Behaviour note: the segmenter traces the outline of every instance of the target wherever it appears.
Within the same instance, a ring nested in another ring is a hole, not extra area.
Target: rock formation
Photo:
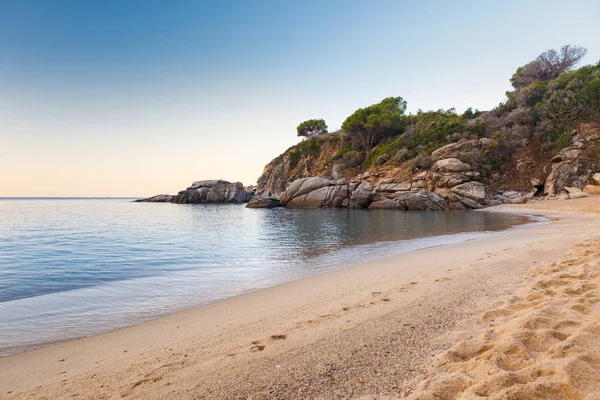
[[[559,152],[552,160],[551,172],[546,179],[544,187],[544,194],[551,196],[555,196],[563,192],[566,186],[584,188],[589,181],[589,179],[596,171],[600,170],[600,162],[599,158],[600,150],[600,129],[597,125],[587,124],[582,124],[579,130],[573,131],[571,145]]]
[[[279,207],[281,206],[280,201],[277,199],[269,197],[254,197],[247,203],[246,208],[267,208],[267,209]]]
[[[186,189],[181,191],[176,195],[158,195],[146,199],[136,200],[138,202],[168,202],[180,204],[228,203],[244,203],[249,201],[253,194],[245,189],[242,183],[238,182],[233,183],[221,180],[206,180],[204,181],[195,181],[191,186]]]

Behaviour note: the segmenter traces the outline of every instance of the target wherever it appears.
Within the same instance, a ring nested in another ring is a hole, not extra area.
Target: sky
[[[309,118],[324,118],[333,131],[355,110],[391,96],[402,96],[408,103],[408,112],[453,107],[461,112],[469,106],[487,111],[503,101],[513,72],[547,49],[571,43],[589,49],[583,65],[600,61],[600,2],[596,0],[544,1],[318,0],[163,1],[149,0],[0,0],[0,196],[148,196],[160,193],[175,193],[199,179],[222,179],[254,184],[267,163],[299,140],[295,126]]]

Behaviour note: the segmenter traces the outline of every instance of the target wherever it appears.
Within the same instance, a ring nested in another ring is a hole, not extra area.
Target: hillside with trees
[[[418,175],[434,169],[442,154],[449,155],[470,166],[478,181],[499,190],[537,191],[537,194],[558,195],[563,188],[553,184],[558,178],[551,175],[559,163],[567,161],[572,147],[578,150],[576,165],[563,174],[564,185],[577,183],[584,186],[587,175],[600,170],[600,150],[594,137],[600,122],[600,63],[574,68],[586,53],[585,49],[575,46],[564,46],[558,50],[548,50],[526,65],[519,67],[510,79],[513,90],[506,93],[506,100],[492,110],[485,112],[469,108],[461,115],[451,108],[406,114],[407,101],[398,96],[384,99],[378,103],[358,109],[347,117],[339,132],[327,133],[324,120],[310,120],[298,126],[298,135],[307,138],[267,164],[264,173],[258,180],[258,195],[279,197],[292,182],[298,179],[319,176],[334,179],[354,179],[362,174],[368,174],[375,185],[381,180],[401,182],[411,180]],[[451,153],[448,149],[461,149]]]

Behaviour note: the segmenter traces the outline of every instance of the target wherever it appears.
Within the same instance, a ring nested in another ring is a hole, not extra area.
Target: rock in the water
[[[150,202],[169,202],[181,204],[221,203],[243,203],[248,202],[253,195],[253,193],[246,191],[242,183],[238,182],[232,183],[221,180],[208,180],[204,181],[197,181],[185,190],[181,191],[176,195],[160,195],[137,201]]]
[[[436,162],[433,168],[434,171],[443,172],[463,172],[471,170],[471,165],[465,163],[456,158],[446,158],[448,159],[443,159]]]
[[[425,190],[420,190],[416,192],[399,192],[394,195],[394,198],[407,210],[420,211],[424,211],[428,210],[435,211],[449,210],[450,207],[447,201],[437,193]]]
[[[195,181],[190,187],[185,190],[181,191],[174,197],[173,202],[180,204],[193,204],[216,203],[244,203],[249,201],[253,194],[246,191],[242,183],[238,182],[232,183],[220,180],[207,180],[205,181]]]
[[[321,177],[311,177],[297,180],[292,183],[280,197],[281,205],[290,208],[332,208],[341,207],[344,200],[348,198],[349,190],[347,184],[337,184],[338,181],[334,181]]]
[[[367,208],[371,202],[373,197],[373,188],[372,184],[368,181],[362,181],[351,193],[348,208]]]
[[[160,194],[149,198],[135,200],[135,202],[172,202],[174,196],[172,195],[164,194]]]
[[[267,208],[267,209],[279,207],[281,206],[279,199],[268,197],[254,197],[247,203],[246,208]]]

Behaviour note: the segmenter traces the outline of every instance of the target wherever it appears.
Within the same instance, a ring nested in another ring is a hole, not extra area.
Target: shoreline
[[[285,279],[274,281],[266,286],[259,286],[244,290],[239,293],[229,297],[220,298],[200,304],[184,306],[171,311],[146,318],[127,325],[117,325],[106,330],[78,336],[57,339],[20,345],[15,345],[11,347],[0,348],[0,358],[8,357],[75,340],[87,338],[114,332],[171,315],[220,302],[232,298],[286,284],[294,281],[300,280],[365,263],[374,262],[389,257],[400,256],[411,252],[443,246],[447,246],[487,237],[504,235],[509,234],[515,230],[534,228],[540,224],[549,223],[548,219],[537,217],[531,213],[519,215],[527,218],[526,222],[520,222],[506,228],[492,230],[451,233],[433,236],[425,236],[408,239],[404,239],[361,244],[338,250],[337,251],[351,250],[358,251],[367,247],[376,246],[381,254],[371,254],[372,258],[357,261],[349,260],[339,263],[335,266],[309,275],[293,277],[289,280]],[[480,210],[458,211],[459,213],[476,211],[484,213],[487,209]],[[499,212],[508,215],[516,215],[513,213]],[[390,209],[385,212],[396,212]],[[322,261],[317,258],[314,262]],[[394,247],[393,251],[389,247]]]
[[[510,292],[519,283],[518,274],[531,268],[527,263],[550,261],[565,253],[568,246],[600,233],[600,229],[592,227],[600,217],[514,207],[500,207],[483,212],[511,212],[521,214],[537,214],[558,218],[548,225],[515,231],[507,235],[493,236],[381,258],[249,293],[96,336],[70,340],[56,345],[0,358],[0,368],[7,373],[0,376],[0,396],[16,396],[25,389],[34,398],[65,398],[75,394],[100,399],[116,393],[137,398],[177,398],[187,393],[225,398],[243,393],[253,393],[260,399],[267,387],[277,396],[301,388],[306,397],[313,398],[323,388],[316,384],[306,386],[306,382],[331,381],[330,375],[342,375],[337,368],[324,373],[325,359],[334,360],[346,357],[359,363],[343,373],[350,378],[362,371],[362,363],[347,351],[357,337],[361,343],[379,346],[382,333],[389,335],[390,320],[412,318],[408,325],[394,325],[402,337],[409,336],[419,343],[449,331],[466,315]],[[425,350],[403,348],[411,357],[395,354],[397,367],[394,373],[382,366],[376,377],[361,378],[365,383],[356,388],[350,379],[330,387],[332,398],[373,393],[382,380],[389,380],[391,374],[396,377],[396,387],[389,386],[384,393],[399,395],[403,389],[399,383],[418,378],[431,354],[445,348],[429,344]],[[484,287],[485,297],[473,296],[473,288]],[[295,360],[313,360],[311,367],[295,365]],[[439,302],[447,297],[459,299],[454,306]],[[430,316],[438,322],[433,332],[427,320]],[[421,315],[426,308],[432,308],[429,317]],[[506,264],[506,270],[498,271],[495,267]],[[88,388],[91,379],[99,385]],[[356,346],[353,350],[360,353],[364,347]],[[251,378],[257,370],[260,377]]]

